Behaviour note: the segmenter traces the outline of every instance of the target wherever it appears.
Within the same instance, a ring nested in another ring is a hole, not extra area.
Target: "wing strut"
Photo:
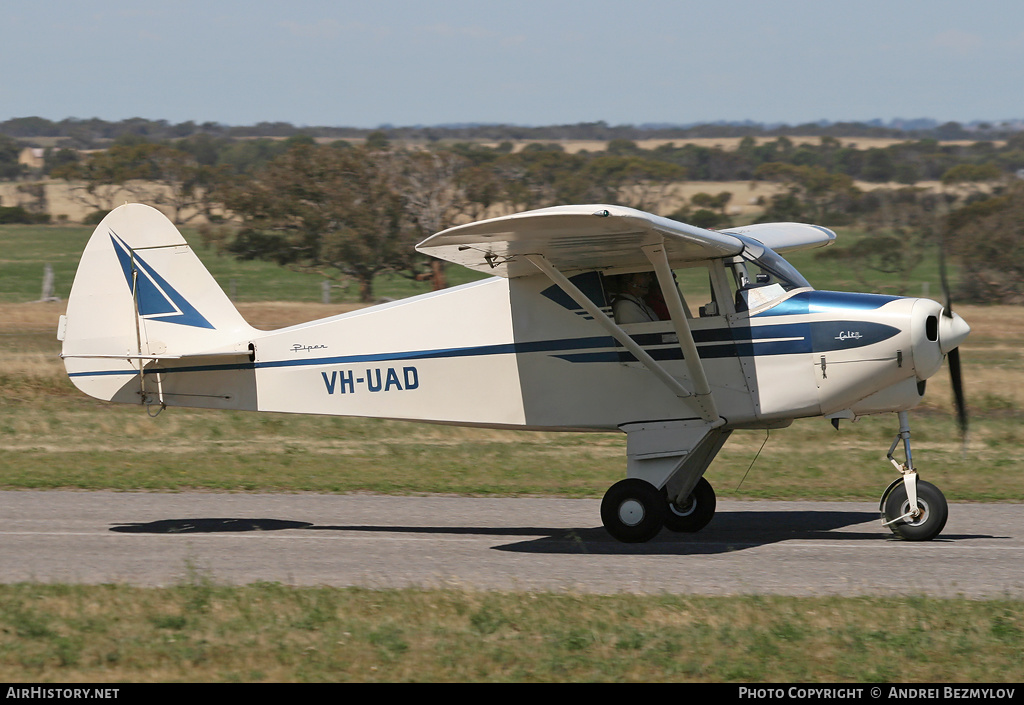
[[[702,416],[706,420],[717,420],[719,416],[715,402],[686,317],[667,257],[667,253],[663,245],[649,245],[641,248],[654,266],[660,288],[669,311],[672,323],[683,354],[683,358],[694,384],[694,397],[701,410]]]
[[[640,362],[678,397],[682,399],[694,397],[694,393],[686,388],[660,365],[620,327],[610,318],[565,276],[550,264],[542,254],[528,254],[523,256],[541,271],[567,294],[600,324]],[[724,420],[711,413],[702,401],[698,405],[702,418],[716,426],[724,424]],[[712,401],[711,408],[715,407]]]

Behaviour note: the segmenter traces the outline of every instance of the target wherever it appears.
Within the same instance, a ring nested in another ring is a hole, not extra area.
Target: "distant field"
[[[650,150],[668,144],[673,144],[677,147],[692,145],[707,148],[720,148],[727,151],[736,150],[744,137],[710,137],[708,138],[668,138],[637,140],[636,145],[643,149]],[[556,143],[562,145],[566,152],[573,153],[584,151],[597,152],[606,150],[608,142],[595,140],[524,140],[513,143],[517,151],[533,142]],[[845,147],[853,147],[859,149],[885,148],[913,140],[892,138],[844,137],[836,139]],[[820,145],[822,138],[817,136],[786,136],[795,145]],[[776,141],[779,137],[773,136],[753,138],[758,145]],[[942,141],[941,145],[969,145],[975,142],[971,140]],[[1003,146],[1005,142],[995,141],[996,146]],[[487,143],[494,147],[498,143]]]
[[[757,202],[759,198],[767,199],[785,189],[778,183],[759,181],[685,181],[674,185],[674,189],[655,210],[659,215],[667,215],[687,204],[694,194],[702,192],[714,195],[726,191],[734,194],[728,208],[730,215],[751,220],[764,211]],[[62,181],[52,180],[44,183],[49,213],[55,222],[79,223],[94,210],[72,198],[68,184]],[[0,182],[0,205],[9,206],[28,203],[27,197],[18,191],[16,182]],[[856,186],[865,192],[881,188],[903,188],[906,184],[890,183],[856,182]],[[507,208],[496,205],[487,212],[488,217],[506,214]],[[915,186],[926,189],[937,189],[940,182],[921,181]],[[125,194],[123,200],[129,202],[152,202],[145,199]],[[199,224],[204,219],[200,217],[189,222],[193,225]],[[183,215],[188,216],[191,211],[185,210]]]

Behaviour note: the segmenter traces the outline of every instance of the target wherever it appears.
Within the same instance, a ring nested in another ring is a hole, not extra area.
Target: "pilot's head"
[[[627,276],[625,282],[624,293],[636,296],[644,296],[650,291],[652,280],[652,276],[650,272],[639,272]]]

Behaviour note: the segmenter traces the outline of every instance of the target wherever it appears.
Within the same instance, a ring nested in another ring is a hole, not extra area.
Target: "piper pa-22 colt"
[[[623,542],[646,542],[663,529],[692,533],[706,526],[715,512],[715,493],[703,474],[734,430],[784,428],[798,418],[822,416],[833,421],[896,411],[900,428],[887,456],[900,473],[879,502],[883,524],[901,539],[928,540],[940,534],[947,517],[947,502],[935,486],[919,479],[911,457],[908,411],[921,401],[927,381],[949,356],[955,391],[960,390],[958,347],[971,330],[961,317],[933,300],[816,290],[779,254],[831,244],[836,235],[824,227],[795,223],[760,224],[712,231],[613,204],[549,207],[449,228],[421,242],[417,251],[496,276],[475,282],[273,331],[260,331],[247,324],[171,222],[151,206],[127,204],[108,213],[87,243],[59,329],[66,372],[80,390],[99,399],[158,408],[176,406],[387,418],[487,427],[566,431],[620,431],[626,434],[626,477],[609,488],[601,504],[601,521],[612,536]],[[703,292],[682,294],[676,277],[702,282]],[[635,295],[643,290],[661,295],[662,313]],[[902,441],[904,462],[893,456]]]

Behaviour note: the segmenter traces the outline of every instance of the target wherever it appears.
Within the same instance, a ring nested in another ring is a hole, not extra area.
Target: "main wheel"
[[[665,521],[665,527],[672,531],[679,532],[697,532],[704,528],[713,518],[716,508],[716,495],[710,483],[703,476],[694,488],[684,505],[677,505],[673,500],[669,499],[667,504],[668,510]]]
[[[917,484],[918,506],[921,511],[918,517],[912,517],[887,525],[901,539],[915,541],[926,541],[935,538],[944,528],[948,515],[948,506],[943,494],[934,485],[918,479]],[[910,504],[905,485],[901,483],[894,488],[885,500],[883,510],[883,520],[889,522],[910,512]]]
[[[601,516],[604,526],[612,536],[620,541],[630,543],[646,542],[655,536],[661,529],[668,509],[662,493],[648,482],[635,478],[629,478],[618,482],[607,491],[601,504]]]

